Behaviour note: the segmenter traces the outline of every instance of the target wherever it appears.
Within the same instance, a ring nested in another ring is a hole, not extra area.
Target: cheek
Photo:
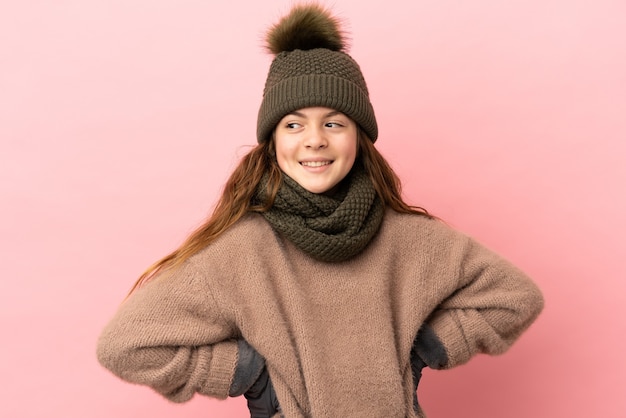
[[[288,147],[286,147],[284,142],[279,139],[275,141],[275,150],[276,160],[278,165],[280,169],[284,171],[287,169],[289,162],[289,157],[292,153]]]
[[[276,160],[279,167],[283,172],[285,172],[287,168],[287,164],[285,159],[282,155],[281,153],[277,152],[276,155]]]
[[[355,138],[355,140],[348,141],[345,146],[344,152],[346,156],[346,159],[352,163],[351,165],[354,163],[358,154],[358,142]]]

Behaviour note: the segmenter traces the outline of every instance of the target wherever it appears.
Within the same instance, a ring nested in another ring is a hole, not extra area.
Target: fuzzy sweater
[[[502,354],[536,318],[544,305],[540,291],[521,271],[470,238],[433,219],[387,210],[380,230],[363,252],[345,262],[330,263],[314,260],[275,232],[260,214],[246,215],[213,243],[172,272],[160,275],[134,293],[121,307],[104,330],[98,342],[98,361],[126,381],[148,385],[174,402],[184,402],[197,394],[226,399],[238,360],[237,338],[243,338],[263,356],[285,417],[424,417],[423,411],[414,412],[410,353],[414,339],[422,324],[429,324],[446,351],[446,364],[428,364],[437,368],[451,368],[464,363],[477,353]]]

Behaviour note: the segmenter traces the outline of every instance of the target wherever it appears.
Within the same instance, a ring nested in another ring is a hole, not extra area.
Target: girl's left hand
[[[257,380],[244,395],[247,400],[247,404],[251,414],[251,418],[270,418],[281,411],[275,392],[266,367],[263,371]]]

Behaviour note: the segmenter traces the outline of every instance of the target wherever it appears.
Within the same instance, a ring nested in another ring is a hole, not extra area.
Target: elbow
[[[527,320],[527,326],[530,326],[537,318],[543,310],[545,305],[545,300],[543,295],[540,289],[533,283],[528,288],[524,295],[520,301],[520,311],[525,313]]]
[[[161,359],[156,356],[148,347],[142,347],[133,339],[131,335],[121,332],[117,327],[107,327],[97,340],[96,355],[98,361],[102,366],[121,379],[134,383],[142,383],[141,374],[149,368],[156,366]]]
[[[96,349],[96,357],[101,366],[107,369],[118,377],[123,377],[124,372],[127,368],[125,359],[128,359],[127,352],[120,344],[105,331],[98,339]]]
[[[517,293],[513,304],[510,305],[509,309],[510,314],[506,320],[502,322],[501,335],[503,340],[507,342],[505,349],[504,346],[502,352],[506,351],[536,320],[543,310],[545,301],[542,293],[536,285],[532,283],[522,291]]]
[[[150,349],[134,349],[130,347],[124,347],[111,341],[101,338],[98,343],[96,351],[97,358],[100,364],[114,375],[127,382],[150,387],[158,393],[173,402],[179,403],[188,401],[193,395],[186,386],[184,381],[180,380],[178,375],[167,368],[168,364],[162,364],[162,359],[152,353]]]

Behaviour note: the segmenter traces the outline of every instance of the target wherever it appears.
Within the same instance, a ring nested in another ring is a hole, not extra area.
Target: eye
[[[285,126],[288,129],[296,129],[301,127],[302,126],[298,123],[294,122],[288,122],[290,123],[286,123]]]
[[[325,126],[331,128],[336,128],[343,127],[344,125],[338,122],[329,122],[325,123]]]

